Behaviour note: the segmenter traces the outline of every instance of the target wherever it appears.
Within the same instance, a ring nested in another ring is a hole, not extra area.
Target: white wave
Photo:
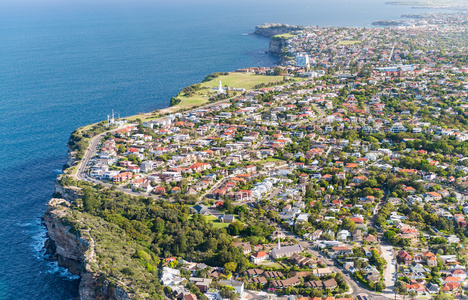
[[[45,242],[47,239],[47,229],[39,217],[34,223],[30,223],[31,228],[30,231],[32,242],[30,245],[32,248],[36,259],[45,263],[48,267],[46,271],[48,273],[57,275],[67,280],[73,281],[79,279],[79,276],[71,274],[66,268],[59,266],[57,261],[52,261],[50,255],[46,254],[46,250],[44,246]]]
[[[16,226],[23,227],[29,227],[35,224],[28,222],[26,223],[17,223]]]
[[[74,275],[69,272],[66,268],[62,267],[59,266],[57,261],[50,261],[49,265],[49,269],[46,271],[47,273],[57,275],[70,281],[78,280],[80,278],[78,275]]]

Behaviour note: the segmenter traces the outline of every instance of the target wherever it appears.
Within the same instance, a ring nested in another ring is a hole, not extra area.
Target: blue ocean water
[[[112,109],[124,116],[168,106],[169,99],[185,86],[201,81],[205,75],[217,71],[227,71],[250,66],[271,66],[278,58],[265,53],[268,47],[268,39],[244,34],[253,31],[255,25],[270,22],[306,25],[341,26],[369,26],[372,21],[382,19],[395,19],[404,13],[416,13],[408,7],[384,5],[384,0],[295,0],[291,1],[265,0],[250,1],[244,0],[229,1],[225,0],[175,1],[114,0],[78,1],[2,0],[0,6],[0,243],[0,299],[70,299],[78,295],[78,279],[45,258],[42,247],[46,234],[40,220],[53,190],[53,182],[66,159],[66,143],[71,132],[77,127],[105,119]]]

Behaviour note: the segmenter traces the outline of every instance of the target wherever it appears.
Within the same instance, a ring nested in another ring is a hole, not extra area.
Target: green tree
[[[237,300],[238,298],[238,296],[233,288],[228,286],[221,286],[219,290],[220,292],[220,296],[223,298],[233,300]]]
[[[403,295],[407,295],[408,292],[406,287],[406,283],[400,280],[397,280],[395,284],[394,290],[396,294]]]
[[[234,262],[230,262],[225,264],[224,263],[224,268],[227,272],[232,273],[236,270],[237,266],[238,265]]]
[[[142,120],[140,119],[137,120],[138,124],[138,131],[140,134],[144,133],[144,129]]]
[[[277,67],[274,68],[274,75],[276,76],[281,75],[283,71],[282,68],[281,68],[277,66]]]
[[[93,193],[91,192],[89,188],[85,188],[83,191],[84,194],[83,199],[83,204],[85,211],[89,212],[93,212],[95,210],[99,207],[100,203],[99,199],[95,197]]]

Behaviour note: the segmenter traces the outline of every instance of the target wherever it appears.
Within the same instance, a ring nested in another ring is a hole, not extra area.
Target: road
[[[330,153],[334,148],[334,146],[330,146],[327,150],[324,156],[324,159],[326,159]]]
[[[383,258],[387,261],[387,266],[384,272],[384,282],[386,286],[386,288],[383,292],[386,294],[393,294],[394,292],[394,286],[396,279],[396,260],[393,251],[393,247],[390,245],[383,245],[383,243],[381,243],[381,254]]]
[[[84,155],[83,159],[79,162],[75,176],[76,179],[86,181],[86,173],[87,167],[91,159],[93,158],[102,139],[110,132],[117,131],[115,130],[110,130],[112,131],[107,131],[100,134],[92,138]]]
[[[88,176],[86,173],[89,164],[91,160],[95,155],[102,140],[109,132],[113,133],[119,129],[114,129],[102,133],[92,138],[82,160],[78,163],[76,174],[75,172],[74,177],[78,180],[86,181],[95,184],[100,184],[109,188],[114,188],[119,191],[135,196],[144,196],[151,197],[156,200],[159,197],[144,194],[139,192],[135,192],[130,189],[125,188],[120,186],[117,186],[97,180]],[[133,126],[136,124],[130,124],[124,127]]]

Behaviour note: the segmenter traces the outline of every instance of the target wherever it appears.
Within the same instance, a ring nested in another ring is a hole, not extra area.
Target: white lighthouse
[[[219,94],[224,93],[224,91],[222,86],[222,82],[220,81],[219,80],[219,84],[217,92]]]

